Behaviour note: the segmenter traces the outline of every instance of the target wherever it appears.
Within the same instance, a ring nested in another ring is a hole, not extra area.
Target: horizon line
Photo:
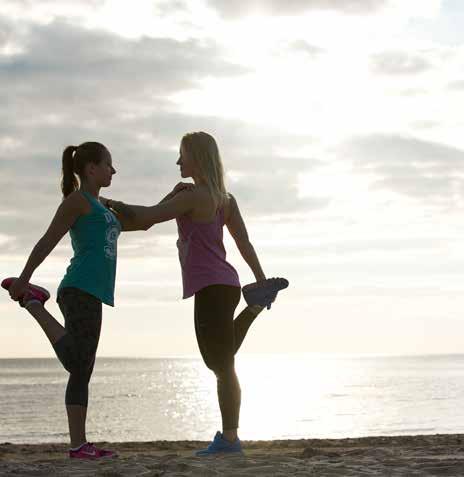
[[[267,357],[271,356],[283,358],[293,356],[321,357],[360,358],[378,357],[379,358],[422,357],[439,357],[464,356],[464,352],[452,352],[410,353],[346,353],[324,352],[291,352],[269,353],[265,352],[259,353],[249,353],[241,354],[242,357],[258,357],[260,356]],[[135,360],[140,359],[195,359],[202,360],[201,356],[197,354],[185,354],[181,355],[138,356],[112,355],[97,356],[97,359],[131,359]],[[32,360],[36,359],[47,360],[59,360],[53,356],[24,356],[16,357],[6,356],[4,357],[0,356],[0,360]]]

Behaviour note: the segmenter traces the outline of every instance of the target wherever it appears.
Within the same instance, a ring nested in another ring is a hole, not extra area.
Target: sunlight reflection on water
[[[375,435],[463,432],[464,428],[460,403],[464,397],[464,356],[392,357],[356,357],[305,355],[279,356],[239,356],[236,366],[242,390],[240,433],[241,439],[261,439],[331,437],[349,437]],[[88,430],[93,440],[121,441],[130,440],[152,440],[209,439],[219,430],[221,421],[217,402],[215,377],[199,359],[131,359],[99,358],[91,384]],[[55,360],[0,360],[0,441],[19,442],[66,441],[67,427],[63,404],[66,374]]]

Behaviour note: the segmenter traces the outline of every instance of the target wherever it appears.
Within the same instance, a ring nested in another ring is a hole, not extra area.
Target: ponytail
[[[85,142],[77,146],[67,146],[63,152],[62,161],[62,176],[61,187],[64,199],[73,192],[79,189],[80,184],[85,178],[85,166],[89,163],[99,164],[102,160],[109,152],[103,144],[96,142]]]
[[[62,175],[61,188],[64,198],[79,188],[79,183],[75,173],[74,164],[74,154],[77,149],[77,146],[67,146],[63,152],[62,159]]]

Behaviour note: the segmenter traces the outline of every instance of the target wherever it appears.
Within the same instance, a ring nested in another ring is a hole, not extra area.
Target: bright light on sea
[[[247,440],[360,437],[364,436],[449,433],[464,432],[464,413],[459,405],[464,399],[464,355],[392,357],[371,356],[367,357],[310,355],[261,356],[239,356],[236,366],[242,390],[242,403],[239,436]],[[98,358],[92,382],[88,418],[88,436],[95,441],[209,440],[220,427],[221,420],[217,402],[215,377],[199,359],[144,359]],[[55,359],[12,359],[0,361],[0,443],[67,442],[67,426],[63,402],[67,376]]]

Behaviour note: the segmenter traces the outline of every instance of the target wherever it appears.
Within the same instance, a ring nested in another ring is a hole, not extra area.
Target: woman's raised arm
[[[80,192],[77,191],[70,194],[59,206],[47,230],[34,247],[18,280],[10,287],[9,292],[12,299],[16,300],[21,297],[33,273],[38,267],[53,250],[62,238],[69,230],[74,223],[86,210],[86,206],[87,202]]]
[[[109,199],[104,199],[106,206],[115,212],[122,225],[123,231],[128,231],[147,230],[157,223],[168,221],[185,214],[191,211],[195,205],[196,197],[193,184],[183,183],[178,183],[173,190],[156,205],[150,206],[132,205]]]

